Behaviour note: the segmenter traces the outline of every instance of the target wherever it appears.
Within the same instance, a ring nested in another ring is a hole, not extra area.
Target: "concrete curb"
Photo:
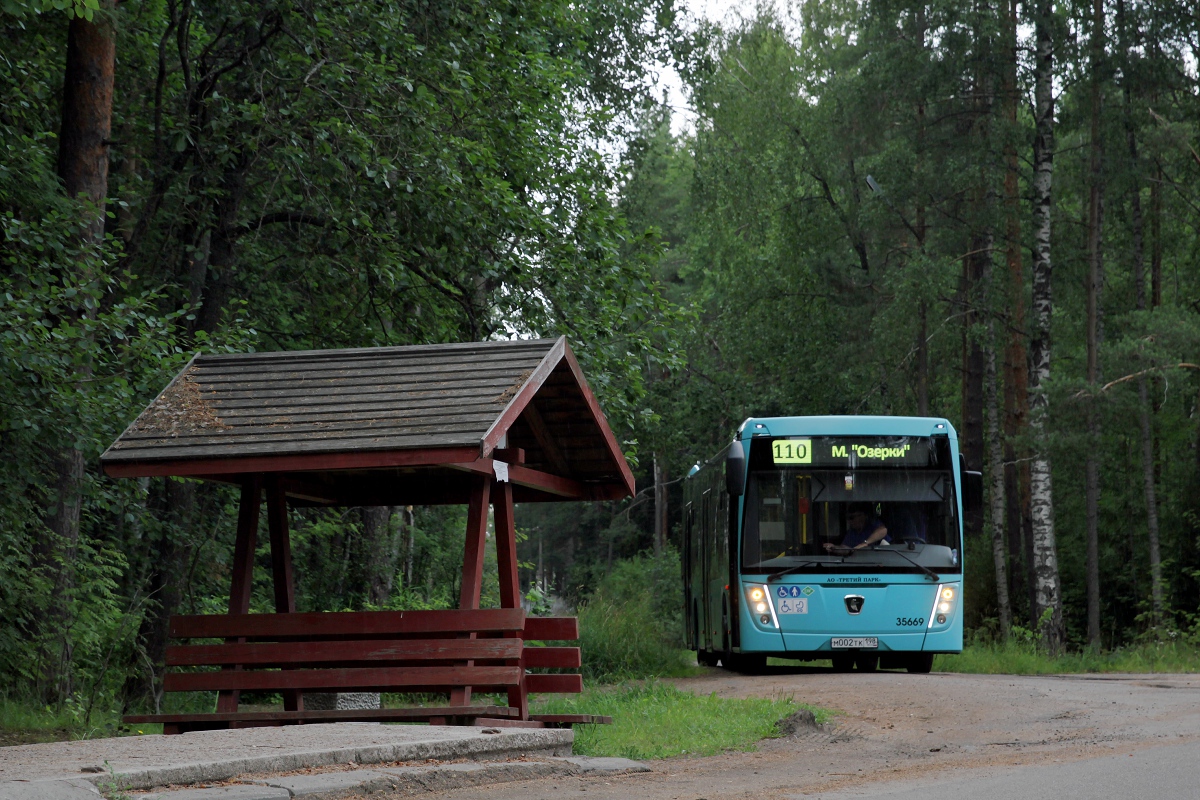
[[[413,795],[508,782],[594,773],[618,774],[651,771],[646,765],[624,758],[551,757],[544,760],[496,763],[477,762],[401,767],[385,767],[310,775],[300,775],[248,780],[235,785],[195,789],[184,789],[146,795],[138,800],[281,800],[285,798],[307,798],[311,800],[333,800],[386,792],[395,795]]]
[[[102,800],[102,796],[97,788],[85,779],[30,781],[12,781],[0,783],[0,800]]]
[[[524,756],[570,756],[574,735],[571,729],[510,729],[495,734],[466,739],[451,739],[350,746],[327,750],[317,749],[281,754],[254,756],[240,759],[180,764],[84,777],[92,785],[119,789],[147,789],[167,785],[190,785],[231,780],[247,774],[290,772],[312,767],[349,764],[372,764],[431,760],[450,761],[464,759],[477,760],[499,760]]]

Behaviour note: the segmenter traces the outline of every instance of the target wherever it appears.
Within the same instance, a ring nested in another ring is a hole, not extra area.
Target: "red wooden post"
[[[491,485],[491,478],[481,476],[474,480],[468,510],[468,516],[459,608],[466,610],[479,608],[487,524]]]
[[[295,613],[295,605],[287,501],[278,478],[273,476],[268,482],[266,488],[268,525],[270,540],[275,604],[277,613]],[[285,710],[303,710],[303,696],[298,690],[283,691]]]
[[[511,484],[505,482],[496,486],[494,500],[494,513],[500,598],[500,607],[505,608],[520,608],[521,598],[518,574],[518,565],[513,501]]]
[[[521,601],[518,572],[518,567],[512,486],[510,482],[497,482],[493,500],[501,608],[519,608]],[[520,448],[505,448],[494,451],[494,458],[512,465],[522,465],[525,460],[525,451]]]
[[[474,479],[469,503],[459,608],[464,610],[478,609],[480,601],[489,502],[492,479],[481,476]],[[450,701],[451,706],[469,705],[471,700],[471,687],[464,687],[451,690]],[[466,666],[471,666],[474,662],[468,661]],[[472,632],[468,638],[476,638]]]
[[[248,477],[242,483],[229,604],[229,614],[248,614],[252,585],[253,568],[261,503],[261,476],[256,474]],[[236,712],[240,700],[239,691],[219,691],[217,706],[217,712]],[[229,643],[245,641],[243,639],[230,639]]]
[[[505,482],[497,484],[494,497],[494,514],[499,578],[500,602],[501,608],[520,608],[521,604],[516,546],[516,536],[511,483]],[[528,703],[524,680],[520,685],[507,690],[508,706],[519,709],[521,720],[528,719]]]
[[[500,596],[501,608],[521,608],[521,596],[519,582],[512,484],[506,481],[496,483],[493,500]],[[521,684],[507,690],[507,702],[510,707],[518,709],[522,720],[528,719],[528,697],[524,679]],[[525,460],[525,450],[518,448],[502,448],[493,452],[494,458],[512,465],[522,465]]]

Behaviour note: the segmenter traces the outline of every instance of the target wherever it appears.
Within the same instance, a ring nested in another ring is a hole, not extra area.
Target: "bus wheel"
[[[711,667],[716,667],[718,663],[719,654],[701,649],[697,651],[697,660],[700,665]]]
[[[877,670],[879,662],[879,656],[876,654],[860,654],[854,657],[855,664],[859,672],[873,672]]]
[[[854,664],[854,657],[848,654],[839,654],[832,657],[832,663],[834,672],[850,672]]]
[[[907,664],[907,672],[917,674],[927,674],[931,672],[934,658],[934,654],[930,653],[919,653],[911,656]]]

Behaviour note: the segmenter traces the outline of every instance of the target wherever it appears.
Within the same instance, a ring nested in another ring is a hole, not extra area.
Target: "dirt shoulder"
[[[1037,677],[891,673],[837,674],[821,669],[777,670],[768,675],[742,676],[714,669],[699,677],[675,681],[682,689],[728,697],[785,697],[839,711],[826,726],[800,726],[792,736],[762,742],[756,752],[653,762],[654,773],[616,778],[579,778],[538,781],[447,793],[445,797],[499,800],[534,798],[702,798],[709,800],[831,791],[876,781],[923,776],[943,770],[1067,761],[1161,745],[1200,741],[1200,675],[1093,675]]]

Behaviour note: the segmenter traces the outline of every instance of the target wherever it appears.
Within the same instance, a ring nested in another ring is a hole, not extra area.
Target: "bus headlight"
[[[778,629],[779,625],[773,605],[769,598],[769,587],[761,585],[746,585],[744,589],[750,607],[757,616],[760,624]]]
[[[931,627],[935,624],[945,624],[953,611],[956,603],[958,591],[957,586],[943,584],[938,587],[933,606],[931,610],[927,627]]]

